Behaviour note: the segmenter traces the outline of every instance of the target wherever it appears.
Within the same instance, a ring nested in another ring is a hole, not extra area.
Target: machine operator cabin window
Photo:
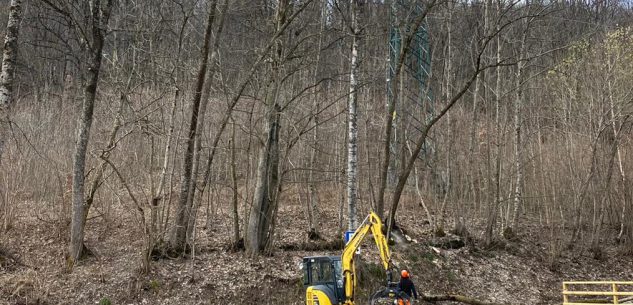
[[[312,283],[326,283],[335,281],[335,271],[330,260],[321,260],[312,263],[311,268]]]

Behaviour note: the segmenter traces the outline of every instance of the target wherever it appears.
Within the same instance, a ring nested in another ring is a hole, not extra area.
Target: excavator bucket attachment
[[[398,291],[395,287],[386,287],[375,292],[370,298],[370,305],[394,305],[403,304],[398,301],[402,299],[404,304],[408,304],[409,297],[406,293]]]

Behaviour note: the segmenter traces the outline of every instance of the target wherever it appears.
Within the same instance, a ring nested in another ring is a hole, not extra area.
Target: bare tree
[[[322,102],[316,86],[313,89],[313,103],[314,109],[313,118],[315,125],[313,132],[309,163],[310,170],[308,180],[308,197],[307,204],[308,224],[309,228],[308,236],[313,239],[319,237],[318,228],[318,221],[316,216],[318,209],[318,204],[319,198],[315,179],[317,179],[315,174],[316,170],[319,147],[319,125],[321,108]],[[321,1],[319,33],[318,37],[316,61],[314,69],[313,80],[315,83],[318,81],[319,69],[322,64],[322,60],[321,51],[325,37],[325,27],[327,20],[328,1]]]
[[[498,212],[500,203],[501,157],[501,143],[500,139],[502,134],[501,127],[501,105],[502,67],[499,66],[495,68],[496,76],[495,94],[494,129],[494,134],[490,133],[488,140],[494,143],[495,149],[494,154],[491,158],[493,152],[491,148],[488,151],[488,166],[492,168],[493,175],[489,176],[490,184],[494,185],[492,195],[493,197],[488,206],[488,212],[486,226],[484,236],[484,245],[488,246],[494,241],[494,229],[497,222]],[[487,1],[486,17],[486,36],[493,31],[491,26],[492,18],[492,1]],[[496,36],[496,61],[501,60],[503,46],[501,36]],[[497,0],[496,7],[497,18],[499,19],[505,6],[505,0]],[[495,31],[499,31],[499,24],[497,21]],[[494,161],[494,164],[489,164]],[[495,159],[490,161],[493,157]]]
[[[191,201],[189,201],[189,196],[193,197],[195,190],[193,186],[195,185],[194,177],[194,162],[195,146],[198,129],[198,123],[204,84],[206,79],[207,67],[209,60],[209,54],[211,39],[216,12],[217,0],[213,0],[210,5],[200,60],[192,104],[192,111],[189,126],[185,156],[183,163],[183,172],[181,182],[181,189],[177,209],[175,223],[170,236],[169,244],[170,250],[178,254],[182,254],[186,250],[187,236],[187,231],[192,211]]]
[[[271,65],[271,74],[266,94],[265,137],[258,158],[257,174],[254,200],[248,223],[245,246],[248,253],[254,255],[264,251],[269,239],[269,229],[272,224],[273,213],[279,192],[280,180],[279,164],[280,156],[279,145],[281,105],[279,99],[279,92],[282,80],[280,68],[283,51],[283,45],[280,38],[275,43]],[[275,17],[275,30],[279,31],[286,22],[291,6],[288,0],[282,0],[278,2]]]
[[[522,158],[523,154],[522,128],[522,122],[523,118],[522,114],[523,100],[523,76],[525,72],[524,69],[526,63],[521,59],[526,57],[526,44],[529,28],[529,23],[525,21],[525,24],[520,44],[519,61],[517,64],[517,70],[515,78],[516,89],[514,105],[514,139],[515,161],[515,169],[516,175],[512,214],[508,227],[506,231],[510,237],[515,234],[516,234],[519,211],[522,199],[523,169],[524,166]]]
[[[189,218],[189,224],[187,230],[187,236],[192,237],[199,208],[202,202],[203,190],[206,186],[207,180],[207,171],[203,177],[204,179],[200,186],[197,179],[200,173],[202,149],[203,145],[202,140],[202,136],[205,126],[205,120],[207,109],[211,99],[211,90],[215,75],[219,68],[219,56],[221,37],[223,30],[226,16],[229,5],[229,1],[225,0],[218,13],[220,14],[217,29],[214,35],[214,42],[211,48],[211,53],[208,66],[207,79],[204,86],[202,100],[200,107],[198,125],[194,153],[195,157],[194,164],[192,171],[192,182],[188,196],[188,200],[187,205],[191,207],[192,211]],[[221,127],[217,130],[216,139],[213,143],[212,153],[215,153],[219,140],[223,133],[226,123],[223,123]],[[224,115],[224,121],[227,122],[233,111],[235,105],[231,105]],[[198,189],[200,193],[197,201],[193,202]]]
[[[72,200],[73,204],[68,259],[69,270],[87,252],[84,243],[84,231],[90,205],[86,202],[85,191],[85,177],[86,155],[94,111],[104,45],[110,16],[114,1],[107,0],[104,4],[99,0],[89,2],[91,15],[86,17],[91,21],[89,25],[91,42],[86,42],[84,48],[88,58],[86,75],[88,79],[83,89],[84,97],[81,118],[77,127],[78,132],[73,161],[73,193]],[[59,9],[60,12],[69,13]]]

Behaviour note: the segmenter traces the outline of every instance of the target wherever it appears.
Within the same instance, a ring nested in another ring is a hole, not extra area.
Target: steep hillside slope
[[[276,251],[270,256],[249,259],[243,252],[228,252],[230,224],[228,214],[220,211],[213,217],[213,226],[205,229],[201,223],[197,235],[198,245],[192,258],[154,261],[149,275],[138,276],[139,254],[142,238],[133,216],[120,206],[107,217],[96,217],[89,222],[87,244],[95,253],[70,273],[64,272],[64,257],[65,245],[57,225],[39,213],[36,204],[26,202],[19,209],[19,220],[11,231],[1,237],[3,260],[0,260],[0,304],[303,304],[303,292],[299,264],[303,256],[339,253],[336,251],[289,251],[281,249],[304,244],[303,215],[300,205],[287,205],[280,208]],[[550,271],[547,256],[547,248],[539,239],[546,229],[531,227],[515,241],[501,243],[494,249],[481,249],[476,237],[458,249],[442,249],[430,246],[438,241],[424,222],[416,217],[420,212],[410,207],[406,216],[401,217],[401,224],[414,241],[408,244],[399,244],[392,247],[395,262],[401,267],[410,269],[419,291],[428,294],[456,293],[498,303],[543,305],[560,303],[561,281],[573,279],[606,279],[633,280],[633,258],[619,255],[616,247],[605,245],[606,253],[601,261],[594,259],[589,253],[573,249],[564,251],[557,271]],[[361,300],[382,284],[378,264],[378,254],[370,243],[361,252],[362,258]],[[322,209],[321,233],[325,238],[333,239],[338,230],[338,208]]]

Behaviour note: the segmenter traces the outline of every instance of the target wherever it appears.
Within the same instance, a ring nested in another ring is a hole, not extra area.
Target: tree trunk
[[[481,182],[479,178],[480,172],[479,162],[475,162],[476,152],[479,150],[475,147],[480,146],[477,140],[478,120],[478,103],[481,89],[483,85],[485,77],[485,71],[478,75],[475,81],[475,87],[473,95],[471,125],[470,136],[468,150],[468,168],[467,177],[471,196],[470,199],[473,203],[474,207],[473,210],[476,210],[481,207]],[[465,228],[465,222],[460,214],[461,213],[456,213],[454,223],[454,231],[464,233]]]
[[[358,22],[358,0],[350,0],[351,14],[352,43],[351,54],[351,63],[350,80],[348,104],[348,137],[347,170],[347,191],[348,213],[349,220],[348,227],[348,231],[355,231],[357,226],[357,212],[356,208],[357,194],[357,178],[358,152],[357,141],[358,137],[357,118],[357,99],[359,63],[358,58],[358,52],[360,36],[360,28]]]
[[[509,237],[516,234],[517,226],[517,221],[521,202],[523,178],[522,145],[522,134],[521,126],[522,116],[521,112],[523,101],[523,90],[522,86],[523,76],[523,70],[526,63],[521,60],[525,57],[526,47],[526,43],[528,31],[528,26],[526,25],[522,35],[521,46],[519,56],[519,62],[517,63],[516,86],[516,94],[514,104],[514,142],[515,164],[515,169],[516,175],[514,195],[514,204],[512,214],[509,225]]]
[[[451,187],[451,166],[453,158],[451,158],[452,147],[455,139],[452,135],[451,119],[449,114],[448,119],[448,129],[447,133],[448,142],[446,168],[447,177],[444,197],[440,208],[437,212],[438,221],[435,223],[429,222],[436,232],[442,234],[444,231],[445,218],[444,213]],[[444,94],[445,100],[449,100],[452,95],[453,81],[453,73],[452,30],[453,6],[451,2],[447,2],[448,17],[446,21],[447,35],[446,59],[444,80],[445,84],[444,89]],[[454,231],[461,235],[466,233],[465,225],[466,211],[464,204],[456,203],[455,211],[457,215],[455,217]]]
[[[501,134],[500,113],[501,67],[496,67],[496,74],[495,101],[495,138],[498,140],[495,141],[495,166],[493,167],[494,175],[494,179],[492,183],[494,186],[493,191],[494,197],[489,203],[487,219],[484,235],[484,246],[490,246],[494,238],[494,230],[497,220],[497,213],[500,203],[500,181],[501,165],[500,158]],[[499,61],[501,56],[502,49],[501,38],[497,36],[496,60]],[[497,13],[501,16],[501,0],[497,0]],[[488,2],[490,7],[491,5],[491,1]],[[497,25],[497,30],[499,30],[499,26]],[[489,11],[493,8],[489,7]],[[488,154],[490,156],[490,150]]]
[[[269,244],[269,240],[272,234],[271,229],[279,187],[279,164],[280,156],[279,141],[281,112],[282,110],[278,100],[281,80],[279,69],[281,63],[283,51],[282,41],[278,38],[275,44],[275,51],[273,55],[270,84],[266,99],[267,108],[265,120],[266,136],[259,154],[255,191],[246,234],[245,246],[247,253],[254,256],[262,253]],[[286,22],[289,9],[289,0],[280,0],[278,4],[275,18],[276,32],[280,31]]]
[[[14,101],[13,90],[15,78],[15,71],[17,62],[19,29],[21,17],[21,0],[12,0],[9,9],[9,17],[7,25],[4,46],[3,55],[0,72],[0,164],[2,164],[2,157],[5,146],[9,136],[10,128],[9,111]]]
[[[436,224],[435,220],[432,216],[424,200],[424,197],[420,188],[420,182],[418,170],[417,166],[414,165],[414,176],[416,192],[418,196],[420,202],[419,203],[422,207],[427,217],[430,227],[436,229]],[[407,141],[406,144],[409,154],[410,157],[413,153],[409,141]]]
[[[239,221],[238,206],[238,191],[237,174],[236,153],[235,140],[236,142],[235,131],[235,122],[232,122],[232,135],[230,143],[231,155],[231,170],[232,192],[233,193],[232,200],[232,207],[233,229],[233,238],[234,246],[237,247],[240,239]]]
[[[192,236],[199,208],[202,203],[203,195],[202,190],[194,204],[196,191],[204,189],[208,180],[204,179],[202,184],[198,185],[198,178],[200,170],[200,161],[202,149],[202,135],[205,125],[205,118],[211,92],[211,87],[215,74],[219,67],[219,61],[218,63],[220,39],[224,26],[225,15],[228,8],[229,0],[225,0],[221,7],[220,16],[218,23],[218,28],[214,36],[215,38],[213,45],[210,52],[209,69],[206,76],[207,80],[204,86],[203,94],[200,108],[196,139],[194,153],[195,159],[192,174],[192,182],[190,186],[190,190],[188,197],[187,205],[191,207],[192,211],[189,220],[187,232],[187,236]],[[226,114],[227,118],[231,116],[232,106]],[[217,138],[221,137],[224,127],[218,133]],[[217,142],[212,149],[214,153],[217,148]],[[193,241],[188,241],[188,244],[192,244]]]
[[[279,142],[280,114],[281,110],[278,104],[273,101],[269,101],[271,105],[267,111],[266,120],[266,126],[267,132],[265,142],[260,150],[257,171],[255,191],[252,208],[250,213],[245,245],[247,252],[251,255],[256,255],[264,251],[269,239],[269,230],[272,223],[273,212],[277,197],[279,174]],[[274,93],[270,93],[271,98],[276,99],[277,84],[275,82],[272,89]]]
[[[93,41],[92,48],[88,49],[90,57],[87,72],[88,78],[84,90],[84,97],[82,113],[78,128],[78,134],[73,161],[72,216],[68,260],[68,268],[71,269],[84,253],[84,231],[87,217],[90,206],[85,197],[85,171],[86,155],[93,119],[94,107],[101,65],[101,60],[105,37],[104,36],[107,28],[113,1],[108,0],[102,9],[100,0],[97,0],[92,3],[92,35]]]
[[[2,158],[5,147],[8,141],[11,128],[10,123],[10,108],[14,102],[13,90],[18,51],[18,44],[19,28],[21,17],[21,0],[12,0],[10,4],[9,13],[9,18],[7,26],[4,47],[3,56],[0,69],[0,166],[2,166]],[[0,232],[8,230],[11,219],[11,212],[10,203],[6,201],[0,207]]]
[[[319,199],[315,183],[315,170],[317,162],[317,152],[319,144],[319,115],[321,111],[320,105],[321,104],[316,85],[313,90],[314,117],[314,127],[310,155],[309,166],[310,170],[308,180],[308,195],[307,206],[309,230],[309,237],[318,237],[318,224],[316,215],[318,210],[318,201]],[[313,80],[316,84],[318,81],[319,68],[321,64],[321,49],[322,49],[325,26],[327,22],[327,15],[328,1],[322,1],[320,27],[319,32],[318,49],[316,61],[316,65],[314,71]]]
[[[202,48],[200,65],[198,71],[195,90],[193,100],[193,104],[187,140],[187,146],[183,166],[183,173],[181,183],[181,190],[176,213],[176,222],[172,230],[169,245],[171,251],[178,254],[184,253],[186,249],[187,237],[187,233],[192,210],[189,200],[190,193],[195,191],[192,184],[194,184],[193,170],[195,149],[195,145],[198,129],[198,114],[200,113],[202,94],[206,77],[211,37],[217,3],[217,0],[211,2],[206,28],[203,48]]]

